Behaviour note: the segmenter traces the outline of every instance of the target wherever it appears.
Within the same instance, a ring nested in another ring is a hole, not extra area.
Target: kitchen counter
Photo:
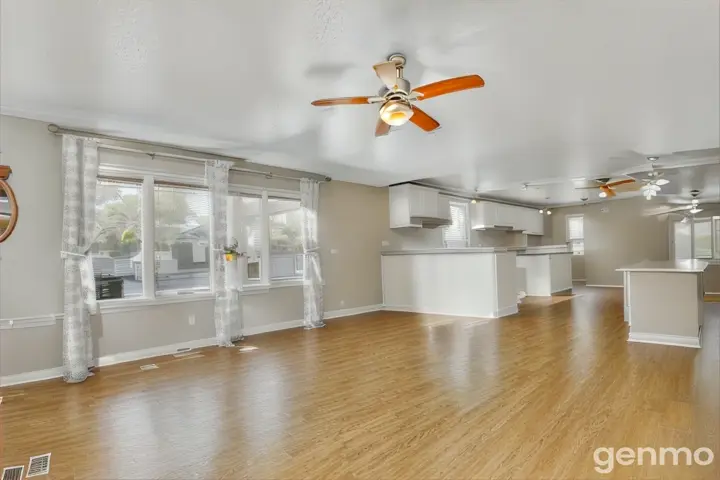
[[[572,255],[572,252],[567,252],[569,251],[563,252],[525,252],[521,251],[516,254],[519,256],[523,256],[544,255]]]
[[[385,310],[405,311],[432,314],[497,318],[517,313],[516,262],[515,249],[505,248],[481,247],[476,248],[442,249],[423,249],[381,252],[383,302]]]
[[[393,250],[380,252],[383,255],[410,255],[443,254],[462,254],[485,253],[503,253],[511,251],[516,251],[520,249],[519,247],[469,247],[467,248],[442,248],[420,249]]]
[[[704,286],[703,273],[709,263],[699,260],[670,260],[666,261],[646,261],[617,269],[624,275],[625,319],[630,325],[628,341],[700,348],[702,327],[704,318]]]
[[[618,268],[617,271],[626,272],[663,272],[686,273],[702,273],[710,263],[699,260],[669,260],[667,261],[645,261],[625,267]]]

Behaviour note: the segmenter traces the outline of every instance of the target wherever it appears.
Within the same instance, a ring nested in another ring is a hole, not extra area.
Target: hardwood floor
[[[50,478],[102,479],[277,478],[411,479],[432,478],[718,478],[720,459],[708,466],[659,466],[615,464],[611,474],[597,474],[592,454],[596,448],[645,447],[707,447],[720,456],[720,305],[706,304],[707,318],[702,350],[626,343],[627,329],[622,319],[622,289],[582,289],[575,297],[527,300],[518,315],[494,320],[383,312],[330,322],[328,328],[314,331],[291,330],[250,337],[247,342],[259,349],[242,353],[235,349],[204,348],[202,357],[151,359],[161,368],[140,372],[140,362],[104,368],[82,385],[65,385],[60,380],[3,389],[1,467],[26,464],[29,456],[52,452]]]

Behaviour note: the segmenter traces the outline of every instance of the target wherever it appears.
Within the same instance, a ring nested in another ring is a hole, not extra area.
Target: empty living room
[[[720,2],[716,0],[449,0],[444,2],[399,0],[0,0],[0,480],[43,479],[409,479],[720,479]]]

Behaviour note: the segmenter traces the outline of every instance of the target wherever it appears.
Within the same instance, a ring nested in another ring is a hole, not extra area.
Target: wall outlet
[[[344,300],[340,300],[340,305],[342,308],[345,304],[345,301]]]
[[[381,246],[383,247],[387,247],[390,246],[390,242],[386,240],[384,240],[381,242]]]
[[[332,254],[336,254],[340,251],[337,249],[331,249],[330,252]]]
[[[194,314],[192,314],[188,316],[189,325],[195,325],[196,322],[196,318]]]

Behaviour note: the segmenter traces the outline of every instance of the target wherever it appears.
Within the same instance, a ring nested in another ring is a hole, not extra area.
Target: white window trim
[[[100,313],[113,313],[140,309],[152,306],[213,300],[215,296],[215,290],[212,284],[214,264],[211,256],[210,277],[210,288],[156,291],[155,286],[154,249],[155,224],[154,219],[154,189],[156,180],[175,182],[201,186],[205,186],[205,177],[173,174],[147,169],[134,168],[113,164],[101,164],[98,171],[98,176],[121,176],[142,180],[141,205],[142,203],[141,227],[143,270],[143,296],[137,297],[98,300]],[[261,261],[265,267],[261,269],[261,278],[259,283],[248,283],[243,285],[242,295],[267,294],[271,289],[303,286],[303,278],[292,278],[273,280],[269,278],[270,257],[269,244],[269,216],[264,213],[268,211],[268,197],[277,197],[293,200],[301,200],[299,191],[260,187],[233,183],[228,186],[229,193],[256,195],[261,197],[261,239],[264,246]]]
[[[576,240],[583,240],[584,242],[584,214],[568,214],[570,215],[566,215],[565,219],[566,227],[566,239],[567,241]],[[582,218],[583,220],[583,236],[579,238],[571,238],[570,235],[569,223],[571,218]]]

